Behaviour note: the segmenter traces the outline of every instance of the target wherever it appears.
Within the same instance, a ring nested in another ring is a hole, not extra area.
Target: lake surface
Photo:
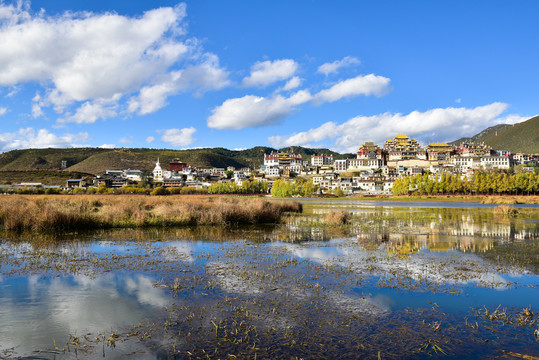
[[[283,225],[234,228],[211,227],[141,230],[122,230],[54,235],[3,235],[0,246],[0,358],[86,359],[103,358],[171,359],[208,358],[338,358],[409,359],[438,358],[470,359],[513,358],[511,354],[539,356],[539,223],[539,206],[521,206],[515,219],[496,215],[492,207],[471,203],[421,202],[389,202],[305,199],[305,214],[290,216]],[[342,210],[352,214],[349,225],[328,225],[324,219],[328,211]]]

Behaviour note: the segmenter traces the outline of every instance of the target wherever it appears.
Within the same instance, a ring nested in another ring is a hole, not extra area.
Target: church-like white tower
[[[163,179],[163,173],[162,169],[160,165],[159,158],[157,159],[156,165],[153,171],[153,176],[155,181],[156,180],[162,181]]]

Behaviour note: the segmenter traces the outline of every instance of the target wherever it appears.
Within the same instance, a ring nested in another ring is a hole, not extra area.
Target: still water
[[[207,227],[151,230],[124,230],[52,236],[4,236],[0,243],[0,358],[88,359],[99,358],[176,359],[191,358],[385,358],[486,358],[521,355],[539,356],[539,213],[538,206],[521,207],[517,218],[498,217],[490,207],[450,203],[390,203],[306,200],[304,214],[288,218],[284,225],[240,228]],[[326,212],[340,209],[352,214],[349,225],[329,225],[324,222]]]

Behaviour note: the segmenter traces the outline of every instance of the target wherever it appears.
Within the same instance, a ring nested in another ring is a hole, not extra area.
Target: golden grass
[[[515,208],[511,206],[505,205],[499,205],[493,209],[494,213],[499,216],[506,217],[516,217],[519,213],[519,211]]]
[[[325,216],[325,222],[329,224],[332,224],[339,225],[348,223],[350,219],[350,214],[344,211],[329,211]]]
[[[74,197],[70,196],[20,196],[4,196],[0,198],[0,228],[12,231],[53,231],[127,227],[171,226],[196,225],[220,225],[278,223],[285,212],[302,212],[301,204],[292,202],[280,203],[258,198],[241,198],[198,196],[146,196],[136,195],[114,196],[86,195]]]
[[[480,202],[486,204],[539,204],[539,196],[535,195],[531,195],[529,196],[490,196],[485,199]]]

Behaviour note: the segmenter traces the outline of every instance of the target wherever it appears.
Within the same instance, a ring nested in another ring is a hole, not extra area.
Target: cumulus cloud
[[[32,108],[31,113],[32,111],[32,116],[33,118],[37,118],[43,116],[44,114],[40,105],[35,103],[33,105],[32,103]]]
[[[145,141],[148,143],[150,143],[154,141],[155,139],[156,138],[152,136],[148,136]]]
[[[288,79],[294,75],[298,68],[298,64],[292,59],[284,59],[280,60],[257,62],[251,68],[251,74],[243,79],[242,86],[246,87],[257,86],[263,87],[278,81],[280,81]]]
[[[471,108],[442,108],[432,109],[424,112],[414,111],[406,115],[387,113],[370,116],[357,116],[341,124],[334,122],[327,122],[316,128],[287,136],[273,136],[267,139],[274,147],[283,147],[323,141],[330,141],[334,149],[338,151],[353,152],[365,141],[374,141],[381,145],[389,138],[399,133],[404,133],[410,136],[416,137],[424,141],[451,141],[463,136],[469,136],[502,121],[511,121],[511,119],[498,117],[507,109],[508,105],[504,103],[493,103],[488,105]]]
[[[351,56],[347,56],[340,60],[339,60],[329,63],[325,63],[319,67],[317,71],[327,76],[332,73],[338,73],[339,69],[356,65],[359,65],[360,63],[359,59],[356,58]]]
[[[92,102],[88,101],[81,105],[72,116],[69,116],[65,118],[59,119],[58,118],[58,122],[63,123],[72,122],[80,124],[85,123],[94,123],[98,120],[103,120],[118,115],[115,109],[115,105],[110,106],[106,106],[98,102]]]
[[[311,101],[319,105],[325,102],[333,102],[343,98],[364,95],[364,96],[373,95],[381,96],[389,90],[389,78],[371,74],[350,79],[339,82],[331,87],[313,95],[307,90],[298,91],[287,98],[280,95],[275,95],[269,98],[251,95],[227,100],[212,110],[212,115],[208,118],[207,123],[210,128],[223,129],[242,129],[248,127],[268,126],[276,124],[297,108],[297,106]]]
[[[44,86],[43,97],[34,102],[32,113],[34,117],[42,116],[42,107],[53,106],[55,111],[61,113],[69,106],[82,104],[74,117],[61,120],[86,123],[118,115],[108,109],[96,109],[96,102],[109,100],[117,103],[127,95],[135,94],[142,89],[162,86],[181,78],[181,83],[161,94],[162,97],[176,94],[180,90],[189,88],[199,92],[209,89],[220,88],[228,83],[227,72],[220,68],[214,55],[202,52],[195,39],[185,39],[184,20],[186,13],[184,3],[173,7],[163,7],[147,11],[136,17],[123,16],[115,13],[67,12],[59,16],[47,16],[44,11],[33,14],[26,3],[20,2],[16,5],[0,4],[0,41],[2,48],[0,55],[0,86],[11,86],[34,81]],[[132,106],[142,114],[160,108],[154,99],[154,104],[143,108]],[[89,111],[94,114],[87,117]],[[139,94],[143,99],[146,94]]]
[[[288,98],[278,95],[271,98],[260,97],[252,95],[247,95],[241,98],[228,99],[220,106],[213,109],[212,114],[208,119],[207,123],[210,128],[223,129],[242,129],[246,127],[251,127],[266,126],[276,124],[294,110],[296,106],[304,103],[310,101],[312,97],[309,92],[303,90],[297,92]]]
[[[332,102],[345,98],[362,95],[368,96],[370,95],[381,96],[385,94],[389,91],[389,86],[390,80],[389,78],[372,74],[367,75],[362,75],[339,82],[328,89],[322,90],[316,95],[315,100],[317,103]]]
[[[4,115],[6,114],[8,109],[5,107],[0,107],[0,116]]]
[[[499,118],[496,121],[497,124],[516,124],[527,120],[533,117],[534,116],[521,116],[517,114],[509,114],[509,115]]]
[[[0,151],[7,151],[15,149],[36,148],[49,148],[72,147],[81,146],[77,144],[80,144],[88,139],[88,134],[84,132],[76,134],[66,134],[59,136],[52,133],[45,129],[41,129],[37,131],[30,127],[28,128],[20,129],[19,131],[11,133],[0,133]]]
[[[302,82],[302,79],[296,76],[287,81],[286,85],[281,89],[286,91],[294,89],[300,86]]]
[[[103,144],[97,147],[99,148],[108,149],[112,149],[116,147],[115,144]]]
[[[178,129],[170,129],[164,130],[162,135],[161,140],[172,145],[176,147],[184,147],[189,145],[196,141],[193,136],[196,130],[193,126],[188,128]]]
[[[132,97],[129,101],[128,112],[132,113],[136,112],[141,115],[152,113],[162,108],[166,105],[166,99],[170,96],[182,91],[193,90],[198,94],[208,90],[218,90],[230,84],[228,77],[228,72],[219,67],[219,62],[217,57],[213,55],[207,55],[205,61],[198,65],[191,66],[183,70],[171,72],[162,78],[162,80],[152,85],[146,86],[142,88],[137,96]]]

